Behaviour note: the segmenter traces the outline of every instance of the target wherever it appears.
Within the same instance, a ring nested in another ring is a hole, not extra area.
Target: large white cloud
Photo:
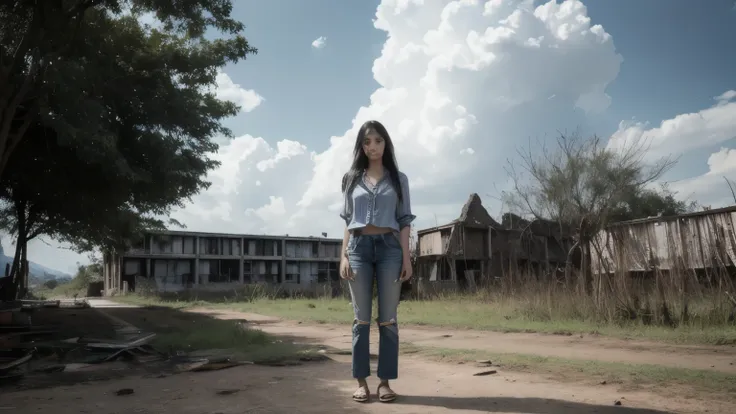
[[[611,101],[605,89],[617,76],[623,59],[616,51],[611,35],[589,18],[581,0],[550,1],[535,8],[533,0],[461,0],[455,1],[383,0],[376,11],[374,27],[387,33],[387,40],[373,66],[373,75],[380,87],[371,94],[368,106],[357,108],[355,118],[337,127],[328,149],[318,154],[301,143],[290,140],[274,142],[244,134],[223,145],[215,156],[223,165],[209,175],[213,185],[173,216],[195,231],[317,235],[325,231],[332,237],[339,236],[343,228],[338,217],[340,178],[349,166],[356,131],[365,120],[377,119],[384,123],[392,134],[401,168],[410,178],[418,228],[441,224],[456,217],[469,192],[478,192],[492,208],[494,185],[506,185],[507,175],[503,168],[517,146],[526,144],[528,138],[553,137],[556,130],[584,125],[587,114],[604,111]],[[622,123],[610,141],[611,147],[643,139],[651,145],[651,157],[705,146],[720,146],[735,135],[736,92],[728,91],[715,98],[713,106],[693,114],[684,114],[662,122],[657,128],[641,123]],[[729,203],[730,193],[722,176],[736,179],[736,152],[725,148],[708,158],[709,172],[702,176],[673,183],[672,188],[686,196],[716,205]],[[223,73],[218,79],[218,95],[238,102],[244,110],[257,111],[262,100],[256,92],[243,89]]]
[[[373,66],[373,74],[380,87],[371,94],[369,106],[358,108],[351,125],[344,133],[331,137],[329,149],[317,154],[295,141],[283,141],[270,146],[265,139],[245,135],[222,147],[217,156],[224,164],[211,174],[212,188],[196,197],[192,205],[174,215],[195,230],[317,235],[326,230],[331,237],[341,234],[341,223],[338,217],[340,177],[348,169],[357,129],[367,119],[377,119],[384,123],[392,135],[401,169],[409,176],[418,228],[433,225],[456,218],[461,204],[470,192],[492,193],[494,182],[506,183],[505,160],[522,139],[577,125],[587,113],[605,111],[611,100],[604,90],[618,75],[622,57],[616,53],[612,38],[602,27],[591,22],[584,5],[579,0],[552,1],[535,8],[533,0],[452,1],[384,0],[378,7],[373,25],[387,33],[387,40]]]
[[[661,122],[659,126],[648,128],[648,123],[632,123],[622,122],[619,128],[609,140],[608,147],[614,149],[628,148],[635,146],[648,149],[643,160],[652,161],[664,156],[677,155],[699,149],[721,146],[719,150],[711,154],[707,159],[708,171],[702,175],[670,183],[670,189],[675,190],[680,198],[697,201],[703,205],[715,208],[736,203],[726,180],[736,181],[736,150],[722,146],[736,138],[736,91],[729,90],[714,98],[714,105],[694,113],[681,114]]]
[[[250,112],[260,105],[265,100],[262,96],[252,89],[244,89],[241,85],[234,83],[232,79],[224,72],[218,72],[216,78],[216,85],[215,92],[218,99],[226,100],[236,103],[243,112]]]
[[[732,102],[736,97],[736,91],[730,90],[714,98],[715,103],[710,107],[695,113],[680,114],[671,119],[664,120],[658,127],[649,128],[648,123],[638,122],[633,123],[621,122],[619,128],[609,140],[608,147],[615,149],[625,148],[633,145],[647,148],[647,159],[653,159],[672,154],[678,154],[699,148],[709,147],[721,144],[736,137],[736,102]]]
[[[730,188],[736,184],[736,149],[731,149],[723,147],[719,151],[715,152],[708,157],[707,162],[709,169],[705,174],[688,179],[675,182],[670,185],[671,189],[677,192],[680,197],[685,199],[698,201],[700,204],[714,208],[722,207],[736,204]],[[736,112],[733,113],[735,124],[736,122]]]

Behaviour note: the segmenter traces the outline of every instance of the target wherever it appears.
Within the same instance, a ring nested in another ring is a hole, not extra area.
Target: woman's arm
[[[346,193],[345,186],[346,176],[343,179],[343,207],[340,213],[340,217],[344,220],[346,225],[343,236],[340,255],[340,277],[347,280],[352,280],[352,276],[349,263],[347,250],[350,234],[348,229],[352,216],[352,204]]]
[[[347,247],[350,233],[349,232],[347,227],[346,225],[344,232],[341,250],[341,260],[347,258]]]
[[[411,226],[406,226],[401,229],[400,234],[400,241],[403,253],[403,258],[404,262],[410,262],[411,258],[411,253],[409,244],[410,238]]]
[[[411,207],[411,201],[409,184],[407,176],[400,172],[400,178],[402,198],[397,210],[397,222],[399,223],[400,233],[400,242],[402,247],[403,255],[404,270],[409,273],[401,278],[405,280],[411,277],[411,252],[409,243],[411,228],[411,224],[416,217],[412,212]]]

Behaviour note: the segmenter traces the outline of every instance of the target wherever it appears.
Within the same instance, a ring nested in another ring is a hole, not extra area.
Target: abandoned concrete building
[[[278,287],[288,291],[313,291],[339,284],[340,239],[309,237],[221,234],[178,231],[150,232],[143,236],[141,242],[121,255],[105,255],[104,260],[104,291],[106,295],[123,290],[136,291],[136,280],[144,280],[161,292],[169,292],[195,288],[211,290],[231,289],[235,285],[260,283]]]
[[[476,285],[523,271],[540,273],[554,272],[566,262],[569,249],[573,243],[572,238],[564,235],[559,226],[553,222],[537,220],[530,222],[510,213],[503,214],[501,224],[493,219],[483,206],[479,196],[473,192],[463,207],[459,218],[447,224],[418,231],[417,279],[414,288],[415,293],[427,293],[449,289],[473,289]]]

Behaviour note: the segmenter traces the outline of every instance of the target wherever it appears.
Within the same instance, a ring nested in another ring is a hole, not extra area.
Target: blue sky
[[[370,95],[378,86],[372,75],[372,63],[379,54],[386,38],[385,33],[376,30],[371,22],[379,1],[368,0],[362,1],[319,0],[305,2],[282,0],[260,1],[256,0],[240,0],[235,3],[234,16],[247,24],[246,34],[251,44],[259,49],[258,54],[244,63],[225,69],[233,81],[254,87],[267,99],[253,116],[236,119],[228,124],[236,135],[245,133],[266,137],[272,142],[285,138],[295,139],[318,151],[325,150],[329,144],[328,137],[342,133],[348,128],[357,108],[368,104]],[[319,50],[312,49],[311,42],[321,36],[326,36],[329,47]]]
[[[732,202],[723,190],[723,176],[736,179],[736,153],[733,138],[736,134],[736,107],[727,97],[716,107],[715,97],[736,89],[736,12],[733,1],[616,0],[557,1],[535,10],[546,2],[518,0],[495,1],[489,16],[483,15],[485,1],[461,8],[441,26],[442,6],[450,1],[432,1],[420,8],[412,1],[396,15],[397,0],[309,0],[236,0],[234,16],[246,24],[246,36],[259,53],[223,70],[230,83],[221,86],[224,96],[239,96],[247,91],[264,99],[226,122],[237,138],[224,144],[217,156],[224,164],[210,176],[214,186],[173,215],[193,230],[311,235],[321,233],[340,234],[340,222],[335,211],[339,196],[339,178],[347,167],[357,125],[372,117],[384,122],[394,137],[400,165],[409,176],[419,228],[453,219],[470,192],[478,192],[493,215],[504,209],[493,196],[510,185],[503,165],[527,139],[551,140],[558,130],[579,129],[620,142],[621,137],[654,139],[652,156],[673,153],[681,157],[677,167],[665,177],[682,196],[715,206]],[[86,258],[37,242],[30,247],[32,261],[67,271],[75,262]],[[487,34],[480,49],[469,48],[472,33]],[[326,37],[323,48],[312,48],[313,40]],[[450,62],[448,67],[436,69],[438,62]],[[622,120],[644,123],[620,126]],[[656,129],[665,120],[666,129]]]
[[[255,86],[267,99],[258,113],[229,123],[234,132],[269,137],[274,141],[284,138],[296,139],[319,151],[328,147],[327,137],[340,134],[348,127],[357,107],[368,104],[369,95],[378,86],[372,76],[373,61],[379,56],[386,34],[373,28],[372,20],[379,0],[348,2],[337,0],[315,0],[307,2],[240,0],[235,4],[234,15],[246,23],[248,39],[260,50],[258,55],[227,70],[235,82]],[[613,36],[617,51],[625,57],[619,75],[607,90],[614,100],[605,114],[591,121],[591,129],[602,135],[613,134],[621,120],[634,118],[656,122],[684,112],[695,112],[710,104],[713,97],[736,87],[736,54],[731,53],[736,45],[736,11],[732,0],[716,0],[695,4],[686,0],[597,0],[585,2],[590,18]],[[327,36],[329,47],[316,51],[307,46],[319,36]]]

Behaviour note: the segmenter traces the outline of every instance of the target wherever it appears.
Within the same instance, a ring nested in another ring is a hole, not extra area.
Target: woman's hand
[[[340,262],[340,267],[339,269],[340,273],[340,277],[344,280],[350,280],[350,281],[354,280],[354,277],[348,258],[343,256]]]
[[[413,275],[413,271],[410,259],[408,258],[407,258],[403,260],[402,269],[400,280],[404,282],[408,281]]]

